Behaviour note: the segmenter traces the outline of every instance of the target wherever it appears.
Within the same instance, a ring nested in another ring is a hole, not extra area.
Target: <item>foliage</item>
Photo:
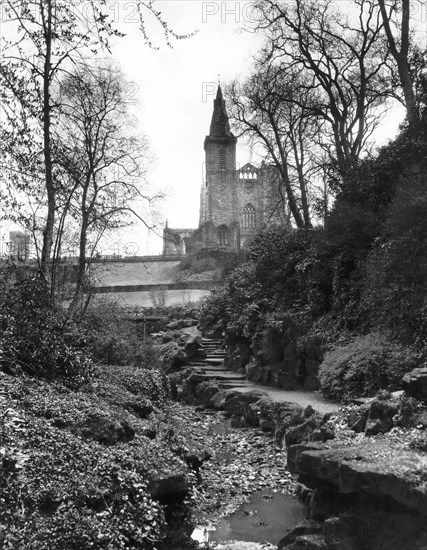
[[[111,367],[104,370],[105,376],[112,384],[124,387],[127,391],[134,395],[142,396],[146,397],[160,405],[164,405],[167,400],[171,398],[171,390],[169,381],[166,375],[159,370],[153,369],[144,369],[129,367],[125,367],[115,368]]]
[[[188,254],[181,261],[179,266],[180,270],[185,271],[189,271],[192,273],[202,273],[202,272],[215,270],[218,266],[218,260],[212,257],[197,258],[197,254]]]
[[[20,369],[32,375],[50,378],[65,378],[72,379],[73,384],[80,384],[90,379],[95,370],[94,364],[85,349],[86,345],[84,334],[78,326],[66,316],[64,312],[52,306],[52,296],[45,282],[37,278],[10,271],[3,272],[1,284],[4,290],[0,298],[0,367],[10,371]]]
[[[89,441],[84,441],[72,433],[73,427],[96,410],[113,417],[118,414],[116,408],[97,394],[72,392],[63,386],[24,377],[12,378],[3,374],[2,385],[6,390],[15,410],[19,410],[23,423],[20,430],[6,431],[4,443],[12,448],[25,446],[27,458],[21,477],[2,477],[0,484],[0,547],[5,548],[30,548],[36,550],[68,548],[80,549],[99,548],[155,548],[164,534],[163,509],[150,495],[148,489],[149,471],[160,467],[162,454],[171,465],[174,460],[166,448],[157,449],[158,444],[148,445],[149,440],[143,437],[134,448],[131,444],[108,447]],[[128,401],[124,389],[122,407]],[[134,417],[132,423],[138,429],[138,422]]]
[[[330,287],[327,276],[328,265],[323,261],[321,249],[316,242],[321,241],[322,232],[314,230],[303,230],[292,232],[282,227],[275,227],[258,235],[248,249],[248,259],[240,264],[226,279],[223,285],[209,296],[202,307],[201,316],[201,324],[204,328],[225,330],[233,338],[243,338],[250,341],[265,325],[269,326],[275,316],[280,320],[282,330],[286,331],[286,319],[293,319],[292,324],[299,317],[304,318],[303,324],[310,323],[310,318],[324,311],[329,301]]]
[[[324,360],[320,367],[319,376],[323,394],[329,398],[339,400],[351,397],[362,396],[374,396],[380,389],[395,390],[399,388],[402,376],[417,365],[418,361],[417,355],[411,349],[403,347],[389,340],[381,334],[368,334],[370,335],[356,337],[345,345],[338,345],[325,354]]]
[[[403,342],[415,343],[420,350],[427,350],[427,306],[425,300],[425,282],[427,278],[427,194],[424,177],[415,176],[400,185],[395,196],[388,209],[382,237],[377,242],[369,258],[365,280],[362,306],[373,327],[385,327]]]
[[[155,368],[159,365],[157,356],[149,339],[144,339],[136,323],[127,319],[119,303],[109,297],[94,300],[81,321],[81,325],[85,331],[87,336],[88,347],[94,357],[101,362],[108,365],[132,365],[147,368]]]

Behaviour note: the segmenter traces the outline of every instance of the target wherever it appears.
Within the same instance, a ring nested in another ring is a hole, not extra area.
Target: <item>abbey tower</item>
[[[249,163],[238,169],[236,162],[236,151],[237,139],[231,131],[221,87],[218,85],[209,132],[204,141],[205,159],[205,178],[201,189],[199,226],[197,230],[165,228],[163,253],[167,255],[184,253],[204,249],[238,251],[260,231],[271,225],[280,224],[289,224],[289,214],[280,194],[280,180],[274,167],[264,163],[258,168]]]

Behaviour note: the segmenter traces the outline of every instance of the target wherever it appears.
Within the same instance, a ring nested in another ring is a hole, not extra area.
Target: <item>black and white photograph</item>
[[[0,550],[427,550],[427,0],[0,0]]]

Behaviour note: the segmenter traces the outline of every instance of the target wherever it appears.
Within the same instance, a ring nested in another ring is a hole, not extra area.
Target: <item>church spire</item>
[[[216,98],[214,101],[214,108],[210,128],[209,137],[216,138],[229,138],[234,137],[230,130],[229,120],[227,114],[224,100],[220,83],[219,82]]]

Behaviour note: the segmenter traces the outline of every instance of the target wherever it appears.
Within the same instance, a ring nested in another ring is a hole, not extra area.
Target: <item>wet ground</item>
[[[192,497],[193,507],[192,523],[197,529],[193,536],[202,543],[200,548],[214,548],[219,541],[230,543],[234,541],[261,542],[268,541],[275,544],[299,521],[304,517],[303,507],[295,498],[296,480],[286,469],[286,451],[277,447],[273,435],[263,433],[260,429],[246,428],[232,428],[228,419],[221,412],[207,411],[196,411],[194,407],[177,404],[173,413],[175,421],[179,423],[187,441],[191,439],[201,449],[207,449],[211,456],[200,469],[200,482],[194,485]]]

